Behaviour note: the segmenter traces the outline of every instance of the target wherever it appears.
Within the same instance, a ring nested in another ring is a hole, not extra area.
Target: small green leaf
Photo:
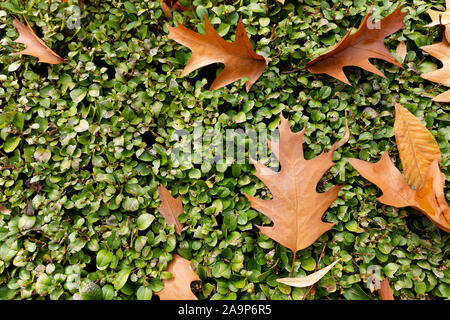
[[[85,97],[87,93],[87,92],[86,88],[79,88],[72,90],[70,93],[70,97],[71,97],[73,102],[76,103],[78,103],[82,101]]]
[[[124,286],[127,281],[132,269],[130,267],[126,267],[124,268],[118,272],[114,280],[114,288],[117,290],[119,290]]]
[[[153,215],[146,213],[141,215],[140,215],[137,220],[136,223],[139,230],[146,230],[151,224],[153,222],[155,218]]]
[[[144,286],[140,286],[137,291],[136,294],[137,299],[140,300],[151,300],[153,293],[151,288],[149,287]]]
[[[126,197],[123,203],[122,202],[122,207],[127,211],[137,211],[139,208],[139,203],[137,199],[129,197]]]
[[[22,231],[30,229],[34,226],[36,220],[36,216],[32,216],[24,215],[20,217],[18,224],[19,229]]]
[[[109,264],[113,261],[114,257],[113,253],[103,249],[104,250],[100,250],[97,254],[96,261],[96,265],[99,270],[103,270],[106,269]]]
[[[20,137],[16,137],[10,136],[12,137],[8,137],[4,144],[3,149],[6,153],[10,153],[10,152],[14,151],[19,144],[21,140],[21,138]]]
[[[351,288],[347,289],[345,289],[344,293],[344,297],[348,300],[373,300],[373,297],[370,296],[361,289],[359,285],[354,284]]]

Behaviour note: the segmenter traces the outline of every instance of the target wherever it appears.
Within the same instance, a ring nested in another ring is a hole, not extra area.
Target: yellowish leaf
[[[401,58],[401,62],[404,62],[405,58],[407,54],[407,47],[405,42],[403,40],[398,46],[396,50],[396,54]]]
[[[420,188],[424,181],[429,167],[433,160],[437,159],[441,162],[442,156],[439,147],[433,135],[428,130],[416,117],[400,104],[395,104],[396,114],[394,127],[394,131],[404,174],[409,185],[416,189]]]
[[[277,282],[290,286],[295,287],[307,287],[312,285],[319,281],[327,273],[341,260],[339,258],[338,260],[334,262],[328,266],[314,273],[307,276],[298,278],[290,277],[277,279]]]

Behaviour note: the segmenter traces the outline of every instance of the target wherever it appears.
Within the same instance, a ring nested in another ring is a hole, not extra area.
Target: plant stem
[[[296,260],[296,253],[293,253],[293,259],[290,272],[289,275],[289,277],[291,277],[293,272],[295,260]]]

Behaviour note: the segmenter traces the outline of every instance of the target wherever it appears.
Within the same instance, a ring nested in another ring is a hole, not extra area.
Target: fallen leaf
[[[450,211],[446,201],[444,191],[445,181],[445,177],[439,168],[440,157],[435,156],[433,160],[429,163],[421,185],[414,190],[409,186],[407,181],[395,166],[391,160],[387,151],[377,163],[371,163],[356,159],[349,159],[350,164],[364,177],[379,187],[384,194],[377,199],[382,203],[399,208],[404,207],[411,207],[423,213],[439,228],[450,233]],[[396,106],[396,117],[399,116],[400,109],[400,117],[404,117],[403,112],[410,112],[400,106]],[[416,135],[410,134],[409,139],[413,140],[410,144],[417,145]],[[410,161],[403,158],[401,162]],[[405,151],[399,157],[404,157]],[[399,146],[399,150],[405,147]],[[423,167],[419,170],[423,171]],[[435,142],[428,142],[432,144]]]
[[[0,205],[0,214],[6,215],[10,215],[10,213],[13,212],[4,205]]]
[[[16,17],[13,23],[15,27],[19,34],[19,36],[14,42],[25,44],[27,48],[15,54],[22,55],[30,55],[39,58],[39,62],[47,63],[52,64],[58,64],[66,61],[58,55],[49,48],[42,40],[37,37],[26,20],[27,25],[22,24]]]
[[[275,172],[263,165],[260,161],[253,162],[256,169],[255,175],[268,187],[273,196],[273,200],[264,200],[246,195],[254,209],[261,212],[273,221],[273,227],[258,226],[260,232],[295,252],[305,248],[313,243],[324,233],[333,227],[335,223],[327,223],[322,221],[322,216],[326,210],[336,199],[341,186],[336,186],[323,193],[318,193],[315,188],[324,173],[333,166],[332,158],[333,152],[348,140],[349,134],[347,123],[345,137],[333,145],[329,152],[325,152],[309,161],[304,158],[302,140],[306,129],[294,134],[290,129],[288,120],[281,115],[281,122],[279,126],[280,135],[279,142],[268,141],[269,147],[278,158],[281,165],[281,171]]]
[[[164,0],[160,0],[161,9],[162,9],[166,17],[171,20],[173,17],[172,13],[171,12],[171,8]]]
[[[179,222],[177,218],[180,214],[184,212],[184,209],[182,203],[181,196],[175,199],[166,188],[161,184],[158,189],[159,194],[162,202],[161,206],[156,209],[162,214],[165,219],[167,224],[171,225],[175,225],[175,230],[177,234],[181,235],[182,227],[181,223]]]
[[[443,67],[437,70],[421,74],[421,77],[430,81],[436,82],[444,85],[450,88],[450,44],[446,36],[443,36],[442,42],[435,44],[421,47],[421,49],[428,53],[432,56],[438,59],[443,63]],[[450,102],[450,90],[449,90],[433,98],[433,101],[442,102]]]
[[[35,212],[31,203],[28,199],[24,208],[24,214],[28,216],[33,216]]]
[[[197,297],[193,293],[190,287],[191,282],[195,281],[200,280],[198,276],[192,269],[190,265],[190,261],[185,259],[178,255],[174,255],[174,259],[170,262],[168,267],[166,271],[172,273],[172,278],[167,280],[163,280],[164,289],[160,291],[155,293],[162,300],[197,300]]]
[[[447,204],[444,193],[445,181],[445,175],[440,171],[438,159],[436,159],[430,164],[423,186],[416,191],[415,199],[418,204],[418,208],[427,215],[436,226],[450,233],[450,210]]]
[[[390,287],[388,278],[386,278],[381,282],[381,286],[379,290],[378,291],[379,296],[381,300],[394,300],[394,297],[392,291]]]
[[[171,10],[175,10],[181,12],[187,11],[191,11],[191,8],[179,4],[179,1],[171,0],[160,0],[161,6],[161,8],[165,14],[168,19],[172,19],[173,16],[172,15]]]
[[[416,189],[422,185],[429,166],[434,159],[442,160],[442,156],[438,145],[434,137],[422,123],[410,112],[400,104],[396,103],[395,106],[396,116],[395,114],[394,132],[402,166],[404,175],[409,185]]]
[[[25,185],[29,188],[35,191],[39,194],[40,194],[43,188],[43,187],[40,182],[41,181],[38,181],[31,183],[31,178],[27,180],[26,179]]]
[[[401,58],[401,62],[404,62],[405,59],[407,54],[407,47],[405,42],[403,41],[401,41],[398,46],[396,50],[396,54]]]
[[[450,0],[446,0],[446,11],[444,12],[431,9],[427,10],[427,12],[432,20],[433,21],[429,24],[425,26],[428,27],[439,25],[445,25],[450,24]]]
[[[334,262],[328,266],[323,268],[316,272],[307,276],[298,278],[290,277],[277,279],[276,281],[283,284],[294,287],[307,287],[312,285],[319,281],[327,273],[341,260],[339,258],[338,260]]]
[[[221,38],[217,32],[216,32],[205,14],[205,26],[206,34],[202,35],[191,30],[180,24],[176,27],[167,26],[169,33],[169,38],[191,49],[192,55],[184,69],[182,75],[184,76],[197,69],[213,63],[222,63],[226,66],[211,85],[210,90],[214,90],[225,86],[237,80],[247,77],[249,78],[246,84],[246,88],[247,92],[262,74],[269,60],[262,56],[255,53],[247,36],[244,25],[241,18],[238,24],[234,42],[230,43]]]
[[[385,152],[380,160],[376,163],[371,163],[356,159],[349,159],[350,164],[364,177],[382,189],[383,195],[377,200],[389,206],[400,207],[407,207],[414,203],[415,193],[408,185],[406,180],[401,173],[392,162],[387,151]]]
[[[344,72],[343,68],[347,66],[357,66],[380,76],[385,77],[383,73],[374,66],[369,60],[369,58],[375,58],[384,60],[400,67],[401,65],[389,52],[384,44],[384,39],[404,27],[403,20],[407,13],[401,13],[402,5],[388,16],[377,23],[373,23],[372,18],[372,10],[373,6],[371,6],[368,13],[361,24],[357,31],[353,34],[349,31],[339,43],[328,52],[311,61],[306,64],[306,68],[311,72],[317,74],[325,73],[349,85],[350,83]]]

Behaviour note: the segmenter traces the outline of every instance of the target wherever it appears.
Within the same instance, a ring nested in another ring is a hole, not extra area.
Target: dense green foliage
[[[77,14],[78,1],[6,0],[0,6],[0,299],[70,299],[74,298],[147,299],[162,288],[161,280],[171,276],[164,271],[175,251],[191,261],[202,281],[192,285],[199,299],[301,299],[308,289],[291,288],[274,281],[289,274],[293,253],[258,232],[256,226],[271,223],[268,218],[252,209],[244,194],[270,198],[267,188],[254,176],[252,164],[236,165],[179,164],[170,159],[177,140],[173,135],[175,129],[193,130],[194,123],[201,122],[205,129],[276,128],[281,113],[290,118],[294,132],[306,126],[304,149],[308,159],[319,154],[343,136],[345,109],[349,110],[350,140],[334,154],[335,165],[325,174],[318,187],[319,192],[343,183],[339,197],[322,218],[337,225],[310,247],[298,252],[294,276],[306,275],[314,270],[324,248],[320,267],[330,264],[334,256],[342,259],[306,299],[375,299],[365,284],[373,265],[389,278],[396,299],[434,299],[450,297],[449,236],[410,208],[398,210],[378,203],[379,189],[360,176],[348,163],[349,156],[375,163],[386,149],[401,168],[393,134],[394,101],[398,101],[421,119],[435,136],[443,153],[442,171],[449,176],[449,104],[432,103],[432,98],[446,89],[421,78],[420,73],[440,67],[440,62],[421,51],[419,47],[441,41],[441,29],[423,27],[431,21],[425,11],[431,7],[444,10],[445,0],[407,0],[406,27],[385,40],[392,53],[401,40],[407,43],[408,51],[403,70],[377,59],[374,64],[387,75],[385,79],[358,68],[346,68],[352,87],[325,75],[313,75],[302,66],[340,40],[349,28],[359,26],[372,0],[287,0],[284,6],[274,0],[211,1],[207,0],[180,1],[197,8],[191,12],[175,13],[173,18],[202,33],[205,12],[220,35],[231,42],[238,21],[241,16],[256,53],[275,58],[247,94],[242,80],[210,93],[207,89],[222,65],[210,65],[181,78],[180,73],[191,53],[188,49],[167,38],[166,18],[157,0],[92,0],[81,6],[79,27],[67,23],[68,18]],[[24,46],[13,42],[18,35],[11,22],[23,14],[45,43],[69,63],[56,65],[39,64],[35,57],[12,55]],[[180,218],[186,227],[180,238],[156,210],[161,203],[156,189],[161,182],[176,196],[181,195],[186,212]],[[398,1],[377,1],[373,14],[378,20],[394,10]]]

